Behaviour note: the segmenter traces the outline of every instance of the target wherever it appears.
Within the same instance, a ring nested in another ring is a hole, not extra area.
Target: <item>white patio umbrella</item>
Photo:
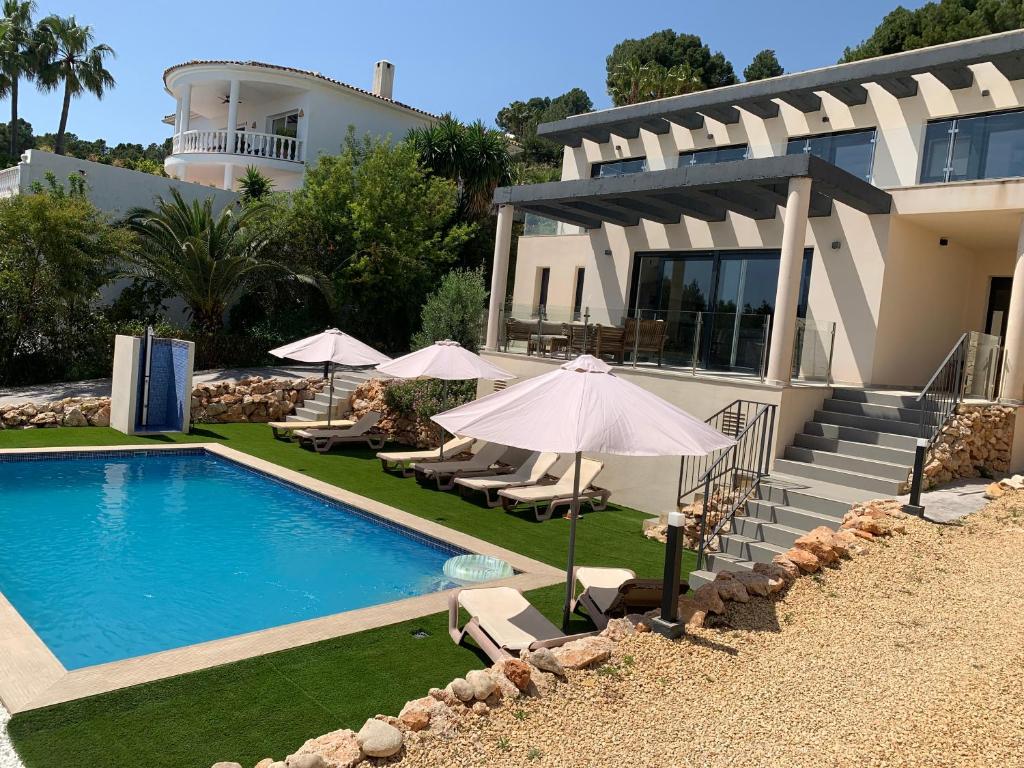
[[[453,340],[443,340],[378,366],[376,370],[394,377],[406,379],[433,378],[445,381],[478,379],[495,380],[506,380],[516,378],[514,374],[490,363]],[[444,429],[442,425],[440,455],[443,455]]]
[[[577,519],[579,515],[579,475],[583,452],[635,456],[669,456],[702,455],[731,446],[735,441],[652,393],[612,373],[612,367],[592,355],[583,355],[555,370],[435,416],[433,420],[450,432],[533,451],[575,454],[575,477],[571,513],[563,629],[567,629],[573,586],[572,577]]]
[[[327,423],[330,425],[333,408],[334,376],[335,366],[340,365],[351,368],[366,367],[390,361],[389,357],[355,338],[335,328],[331,328],[323,332],[268,351],[271,355],[303,362],[330,364],[329,402]]]

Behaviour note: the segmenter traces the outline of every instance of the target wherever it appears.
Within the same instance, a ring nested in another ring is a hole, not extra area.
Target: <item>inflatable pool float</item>
[[[514,572],[511,566],[506,562],[495,557],[476,554],[466,554],[453,557],[446,561],[443,567],[444,575],[454,581],[461,583],[475,583],[489,581],[513,576]]]

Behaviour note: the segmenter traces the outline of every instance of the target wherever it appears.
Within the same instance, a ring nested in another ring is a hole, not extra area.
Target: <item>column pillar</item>
[[[230,191],[234,189],[235,173],[236,166],[230,163],[224,165],[223,185],[223,189]]]
[[[191,106],[190,107],[192,86],[190,83],[184,86],[180,102],[181,104],[181,111],[179,125],[179,132],[183,133],[189,130]]]
[[[226,152],[233,154],[235,151],[235,137],[237,125],[237,117],[240,83],[238,79],[232,79],[230,84],[227,121]]]
[[[1016,403],[1021,402],[1024,397],[1024,222],[1022,222],[1017,245],[1015,266],[1012,281],[1011,295],[1008,310],[1006,337],[1004,341],[1004,365],[1000,396],[1001,400]]]
[[[514,207],[510,205],[499,205],[492,272],[485,348],[492,350],[497,350],[500,336],[499,331],[502,320],[501,313],[505,298],[510,255],[511,241]]]
[[[796,319],[812,182],[808,177],[793,177],[789,182],[784,218],[779,271],[768,360],[767,381],[779,384],[787,384],[791,381]]]

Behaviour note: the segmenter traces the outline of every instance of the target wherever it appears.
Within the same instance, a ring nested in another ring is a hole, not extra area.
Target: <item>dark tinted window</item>
[[[875,128],[866,130],[827,134],[816,136],[790,139],[787,145],[787,154],[791,155],[806,152],[821,158],[865,180],[871,180],[875,138]]]
[[[592,178],[599,178],[632,174],[644,172],[648,170],[646,158],[633,158],[624,160],[596,163],[592,165],[591,174]]]
[[[1024,110],[937,121],[928,124],[925,134],[920,183],[1018,177],[1024,176]]]
[[[698,165],[734,161],[746,159],[748,150],[747,145],[736,145],[724,147],[718,147],[692,151],[681,152],[679,156],[679,168],[688,165]]]

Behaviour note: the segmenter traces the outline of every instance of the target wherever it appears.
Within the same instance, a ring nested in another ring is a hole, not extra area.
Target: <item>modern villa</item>
[[[500,188],[494,193],[499,215],[487,339],[491,360],[526,378],[585,348],[620,364],[620,373],[705,419],[736,400],[767,403],[779,408],[772,435],[775,470],[801,479],[896,493],[877,478],[905,478],[919,431],[914,403],[935,373],[925,399],[950,387],[941,380],[952,359],[971,359],[967,395],[1019,404],[1024,397],[1024,65],[1024,32],[1017,31],[580,115],[539,126],[539,134],[566,145],[561,182]],[[650,474],[609,463],[610,488],[647,511],[665,511],[676,503],[678,467],[667,461]],[[525,218],[512,276],[507,274],[515,218]],[[904,454],[869,450],[899,432],[908,437],[897,446]],[[1015,444],[1012,463],[1021,465],[1024,452]],[[501,304],[510,279],[511,304]]]
[[[164,73],[165,90],[176,100],[176,112],[163,120],[174,127],[172,154],[164,161],[167,174],[175,178],[230,190],[246,166],[255,166],[274,181],[277,190],[293,190],[301,185],[307,163],[314,163],[320,153],[337,154],[350,125],[359,133],[402,138],[410,128],[429,124],[437,117],[393,99],[395,66],[384,59],[375,64],[372,90],[365,90],[315,72],[252,61],[192,61],[170,67]]]

